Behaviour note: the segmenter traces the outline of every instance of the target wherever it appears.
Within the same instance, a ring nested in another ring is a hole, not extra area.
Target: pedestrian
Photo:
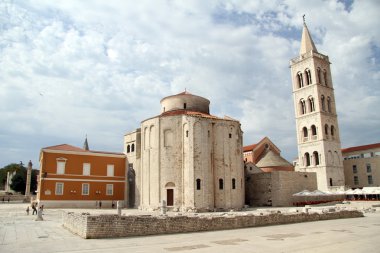
[[[10,197],[8,197],[8,204],[10,201]]]
[[[34,203],[32,204],[32,208],[33,210],[32,215],[37,214],[36,204]]]
[[[112,209],[114,209],[115,205],[114,201],[112,201]]]
[[[29,212],[30,210],[28,205],[26,211],[27,215],[29,215]]]
[[[102,206],[102,202],[100,201],[99,201],[99,208],[100,210]]]

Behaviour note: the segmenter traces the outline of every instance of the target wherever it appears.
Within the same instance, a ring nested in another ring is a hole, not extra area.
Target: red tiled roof
[[[199,117],[206,118],[216,119],[220,119],[222,118],[205,113],[193,111],[185,110],[177,110],[173,111],[168,111],[161,114],[160,117],[165,116],[170,116],[183,115],[187,115]]]
[[[63,144],[59,145],[51,146],[43,148],[44,149],[55,150],[68,151],[83,152],[87,152],[86,150],[81,148],[66,144]]]
[[[111,152],[101,151],[87,150],[74,146],[66,144],[63,144],[59,145],[51,146],[43,148],[45,150],[50,150],[67,151],[79,152],[96,153],[111,154],[120,155],[124,155],[123,153]]]
[[[359,146],[352,147],[341,149],[342,153],[345,153],[357,151],[365,150],[377,148],[380,148],[380,143],[374,143],[376,144],[371,144]]]
[[[256,148],[257,144],[251,144],[253,145],[244,146],[243,148],[243,152],[246,152],[251,151]]]

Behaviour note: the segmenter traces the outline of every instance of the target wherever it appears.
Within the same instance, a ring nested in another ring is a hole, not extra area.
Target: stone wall
[[[96,216],[84,214],[79,214],[69,213],[63,214],[63,226],[72,232],[79,235],[80,237],[88,239],[138,236],[164,234],[193,232],[223,230],[262,226],[295,223],[334,219],[347,218],[363,217],[362,213],[358,211],[339,211],[341,212],[319,213],[308,213],[286,214],[277,213],[266,215],[258,215],[243,213],[237,214],[191,216],[156,216],[146,215],[132,216],[102,215]]]
[[[267,173],[258,173],[252,174],[247,177],[246,186],[247,191],[246,194],[247,204],[254,206],[274,206],[278,207],[283,206],[292,206],[293,200],[293,194],[304,190],[313,191],[317,189],[317,184],[316,173],[304,172],[278,171]]]

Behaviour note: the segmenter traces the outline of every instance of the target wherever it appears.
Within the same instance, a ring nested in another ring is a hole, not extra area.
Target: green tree
[[[0,169],[0,187],[4,189],[6,181],[7,175],[7,171],[12,172],[16,171],[16,175],[12,178],[12,182],[10,186],[11,189],[17,192],[21,192],[23,195],[25,192],[26,184],[27,172],[27,168],[25,167],[21,164],[12,163]],[[30,191],[31,193],[37,190],[37,175],[39,174],[39,170],[32,170],[31,177],[31,186]]]

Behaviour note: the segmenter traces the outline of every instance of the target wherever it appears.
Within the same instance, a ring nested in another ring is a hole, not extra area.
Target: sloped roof
[[[251,144],[253,145],[244,146],[243,148],[243,152],[247,152],[251,151],[256,148],[257,144]]]
[[[101,151],[87,150],[74,146],[67,144],[61,144],[59,145],[51,146],[43,148],[41,149],[43,150],[47,150],[66,151],[76,152],[91,153],[95,153],[110,154],[121,155],[125,155],[124,153],[114,152]]]
[[[268,150],[266,153],[259,161],[256,165],[258,167],[276,167],[280,166],[285,167],[292,167],[292,164],[291,164],[286,160],[279,155],[278,155],[274,152],[272,150]]]
[[[369,149],[380,148],[380,143],[373,143],[375,144],[371,144],[365,145],[357,146],[341,149],[342,153],[345,153],[357,151],[367,150]]]

